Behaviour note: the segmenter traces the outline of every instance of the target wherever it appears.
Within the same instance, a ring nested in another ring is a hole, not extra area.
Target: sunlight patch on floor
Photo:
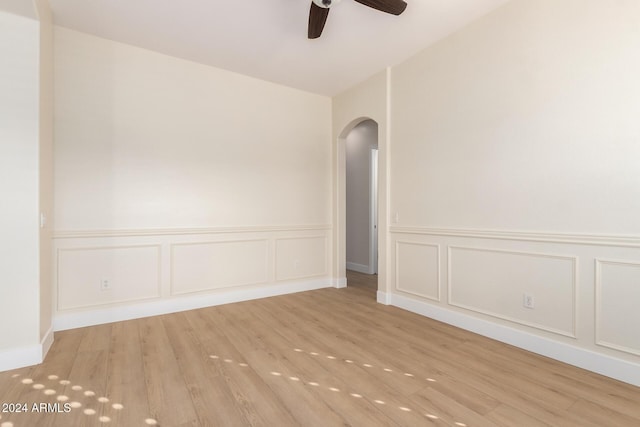
[[[270,376],[286,379],[295,382],[302,382],[306,385],[318,388],[322,387],[319,382],[313,381],[306,381],[297,376],[290,376],[278,371],[269,371]],[[209,355],[208,358],[212,360],[222,360],[227,363],[232,363],[242,367],[248,367],[249,365],[243,362],[241,363],[235,362],[231,359],[222,359],[217,355]],[[322,386],[323,389],[336,393],[343,393],[340,388],[333,386]],[[294,348],[293,351],[297,353],[305,353],[314,356],[320,356],[320,352],[307,352],[299,348]],[[361,393],[351,392],[346,391],[351,397],[361,399],[366,398]],[[414,412],[410,407],[401,405],[397,407],[400,411],[407,412]],[[380,399],[370,400],[379,405],[387,405],[385,401]],[[409,378],[415,378],[414,374],[405,371],[402,375]],[[338,357],[333,355],[325,355],[326,359],[333,360],[338,360]],[[374,364],[362,363],[361,366],[368,368],[375,368]],[[435,420],[440,418],[427,412],[426,417]],[[354,360],[348,359],[341,359],[346,363],[355,364]],[[381,368],[386,372],[395,372],[390,368]],[[436,380],[430,377],[425,379],[430,382],[436,382]],[[467,427],[462,423],[455,423],[460,427]]]
[[[315,351],[308,352],[300,348],[294,348],[293,351],[297,353],[304,353],[308,354],[312,356],[318,356],[321,354]],[[361,367],[362,366],[366,368],[375,368],[374,364],[366,363],[361,363]],[[337,356],[333,355],[326,355],[326,358],[330,360],[341,360]],[[405,377],[412,378],[416,377],[416,375],[412,373],[408,372],[404,372],[403,374]],[[390,373],[394,372],[393,369],[387,367],[385,368],[381,368],[384,372]],[[351,359],[342,359],[345,363],[352,364],[357,364]],[[436,380],[432,378],[426,378],[427,381],[432,382],[436,382]]]
[[[57,382],[53,384],[50,383],[48,389],[42,382],[36,382],[34,378],[24,378],[20,380],[20,383],[26,386],[30,386],[35,390],[41,391],[46,396],[55,396],[55,400],[64,404],[67,409],[76,410],[82,408],[84,404],[76,400],[70,401],[71,397],[62,390],[56,390],[57,386],[67,387],[72,382],[68,380],[60,380],[58,375],[52,374],[47,376],[45,380]],[[81,396],[85,399],[93,398],[97,394],[91,390],[84,390],[83,386],[79,385],[73,385],[69,389],[74,392],[82,392]],[[100,423],[106,424],[111,422],[113,419],[104,413],[97,418]],[[81,412],[87,416],[95,416],[98,412],[94,408],[86,408]],[[119,403],[114,403],[109,406],[116,411],[121,411],[125,408],[123,404]],[[101,396],[95,400],[102,404],[107,404],[111,400],[106,396]],[[148,425],[158,425],[158,422],[152,418],[147,418],[144,422]],[[5,421],[0,424],[0,427],[14,427],[14,423],[10,421]],[[20,378],[20,374],[15,374],[11,377],[15,379]],[[232,359],[225,359],[230,363]]]

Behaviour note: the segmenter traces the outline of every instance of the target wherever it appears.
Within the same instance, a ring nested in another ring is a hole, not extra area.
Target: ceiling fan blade
[[[309,16],[308,35],[308,39],[315,39],[319,37],[322,33],[324,27],[329,13],[329,8],[322,8],[318,6],[312,2]]]
[[[404,12],[407,6],[406,2],[402,0],[355,0],[357,2],[380,11],[388,13],[395,15],[399,15]]]

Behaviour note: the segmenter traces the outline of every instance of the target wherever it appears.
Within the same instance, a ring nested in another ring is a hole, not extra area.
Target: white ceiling
[[[332,96],[362,81],[389,66],[401,62],[422,49],[508,1],[504,0],[407,0],[408,6],[404,14],[397,17],[368,8],[352,0],[345,0],[332,7],[322,38],[309,41],[306,35],[311,0],[51,0],[55,24],[94,35],[217,67],[312,92]]]

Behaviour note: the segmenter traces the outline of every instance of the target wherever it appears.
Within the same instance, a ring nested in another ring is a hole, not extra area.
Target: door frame
[[[387,305],[390,304],[388,289],[387,244],[388,195],[387,170],[387,143],[389,136],[385,118],[380,120],[369,116],[360,116],[348,122],[336,136],[334,151],[334,180],[333,243],[333,286],[337,288],[343,288],[347,286],[346,273],[346,139],[352,129],[364,120],[372,120],[378,124],[378,244],[377,302]]]
[[[378,217],[378,197],[379,191],[378,187],[379,183],[378,176],[378,162],[379,152],[377,147],[370,147],[369,164],[370,168],[369,181],[369,260],[369,274],[378,274],[378,242],[379,238]]]

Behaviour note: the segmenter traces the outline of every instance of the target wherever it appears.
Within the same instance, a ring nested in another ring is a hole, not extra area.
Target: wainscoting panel
[[[640,235],[615,235],[577,234],[507,230],[437,228],[390,225],[391,271],[387,293],[378,292],[378,301],[415,312],[527,350],[640,386],[640,336],[635,325],[640,325],[640,311],[636,306],[640,298]],[[439,301],[424,297],[424,291],[413,287],[427,276],[428,249],[420,244],[440,246],[441,250],[441,289],[445,296]],[[533,297],[533,308],[524,308],[524,294]]]
[[[632,354],[640,355],[640,311],[637,306],[640,301],[640,263],[631,261],[617,261],[596,259],[596,343],[601,346],[607,347]]]
[[[396,290],[440,302],[440,249],[439,245],[428,244],[408,241],[396,241],[395,256]]]
[[[276,240],[276,261],[275,268],[277,280],[288,280],[324,276],[328,274],[327,238],[324,236],[311,236],[309,237],[281,238]]]
[[[558,334],[575,337],[577,259],[571,257],[480,248],[450,246],[449,251],[449,301],[452,305]],[[524,294],[530,295],[533,299],[534,308],[524,308]]]
[[[268,240],[231,241],[204,242],[176,244],[171,246],[171,295],[179,295],[237,286],[262,284],[268,282],[268,262],[269,258],[268,247]]]
[[[54,315],[54,329],[59,330],[187,310],[332,286],[334,280],[329,276],[331,258],[330,253],[331,225],[267,225],[262,226],[233,227],[58,231],[54,235],[54,271],[53,278],[57,302]],[[108,280],[107,289],[101,289],[101,282]]]
[[[58,287],[57,310],[66,310],[107,305],[130,301],[146,300],[160,297],[160,245],[145,245],[143,246],[83,247],[58,249],[57,258],[57,281]]]

